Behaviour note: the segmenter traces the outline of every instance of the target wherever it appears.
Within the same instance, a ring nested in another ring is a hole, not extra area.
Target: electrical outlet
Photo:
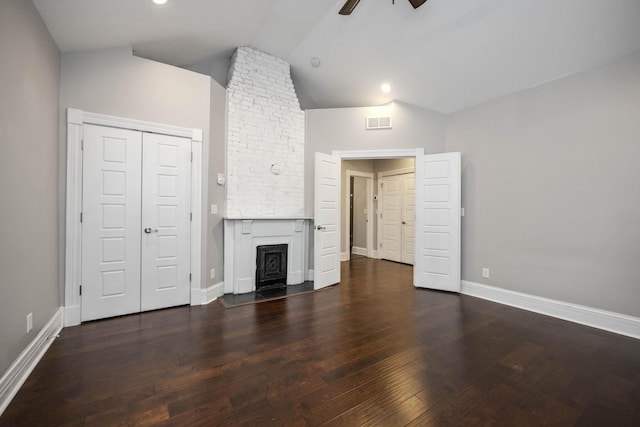
[[[26,318],[27,326],[27,333],[29,333],[33,328],[33,315],[32,313],[28,313]]]
[[[215,277],[215,268],[212,268],[210,271],[210,279],[214,279]]]
[[[482,268],[482,277],[485,278],[489,278],[490,276],[490,269],[488,268]]]
[[[217,214],[218,212],[218,208],[217,204],[211,204],[211,207],[210,212],[213,216],[213,214]]]

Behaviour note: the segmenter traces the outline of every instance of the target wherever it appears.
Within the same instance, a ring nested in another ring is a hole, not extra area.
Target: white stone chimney
[[[302,217],[304,213],[304,146],[305,116],[300,107],[290,74],[290,65],[285,61],[250,47],[240,47],[232,57],[227,90],[228,94],[227,217]]]

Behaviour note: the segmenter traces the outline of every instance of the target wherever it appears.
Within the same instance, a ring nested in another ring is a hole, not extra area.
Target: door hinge
[[[380,243],[380,248],[382,248],[382,243]]]
[[[193,162],[193,152],[189,153],[191,154],[191,162]]]
[[[193,281],[192,280],[192,275],[190,272],[189,277],[189,282]]]
[[[84,150],[84,141],[82,138],[81,143],[81,151]]]
[[[82,295],[82,285],[80,285],[79,290],[79,294]]]
[[[83,220],[83,212],[80,212],[80,221],[82,224]]]
[[[191,222],[193,218],[193,214],[191,213],[190,213],[190,220]]]

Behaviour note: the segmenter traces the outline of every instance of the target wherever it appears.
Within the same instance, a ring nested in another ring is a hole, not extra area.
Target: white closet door
[[[402,190],[402,248],[401,261],[404,263],[414,265],[415,237],[415,178],[413,173],[401,175],[403,192]]]
[[[186,304],[190,303],[190,197],[191,145],[189,139],[164,135],[145,133],[143,137],[142,219],[142,262],[141,307],[142,311]]]
[[[415,230],[415,200],[414,195],[415,181],[413,173],[388,176],[381,179],[383,211],[382,216],[382,254],[381,258],[393,261],[410,264],[414,264]]]
[[[381,258],[398,262],[402,262],[402,182],[399,175],[383,178],[381,181],[383,197],[382,228],[383,233],[382,240],[382,253]]]
[[[84,125],[83,173],[82,269],[82,298],[81,319],[85,321],[131,313],[140,310],[140,224],[141,212],[140,199],[141,159],[141,133],[129,130],[89,125]]]

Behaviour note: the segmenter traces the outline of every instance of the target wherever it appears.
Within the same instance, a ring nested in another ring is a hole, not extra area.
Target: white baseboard
[[[313,281],[314,279],[314,269],[308,269],[305,278],[306,281]]]
[[[207,288],[203,289],[191,289],[191,299],[190,306],[206,305],[217,299],[220,295],[221,297],[224,293],[224,282],[221,282],[214,284]]]
[[[372,258],[376,259],[380,259],[380,255],[378,251],[377,250],[373,250],[375,251],[372,251]]]
[[[202,295],[201,297],[202,305],[208,304],[216,300],[216,299],[224,294],[224,282],[219,282],[205,289],[202,289]]]
[[[350,258],[349,253],[347,252],[341,252],[340,255],[340,261],[348,261]]]
[[[461,293],[472,296],[531,311],[589,326],[627,336],[640,339],[640,318],[565,302],[527,294],[467,281],[461,281]]]
[[[63,327],[63,313],[64,309],[61,306],[42,329],[22,352],[5,373],[0,380],[0,415],[2,414],[40,360]]]
[[[357,255],[368,256],[368,252],[367,248],[357,247],[353,246],[352,249],[352,253]]]

